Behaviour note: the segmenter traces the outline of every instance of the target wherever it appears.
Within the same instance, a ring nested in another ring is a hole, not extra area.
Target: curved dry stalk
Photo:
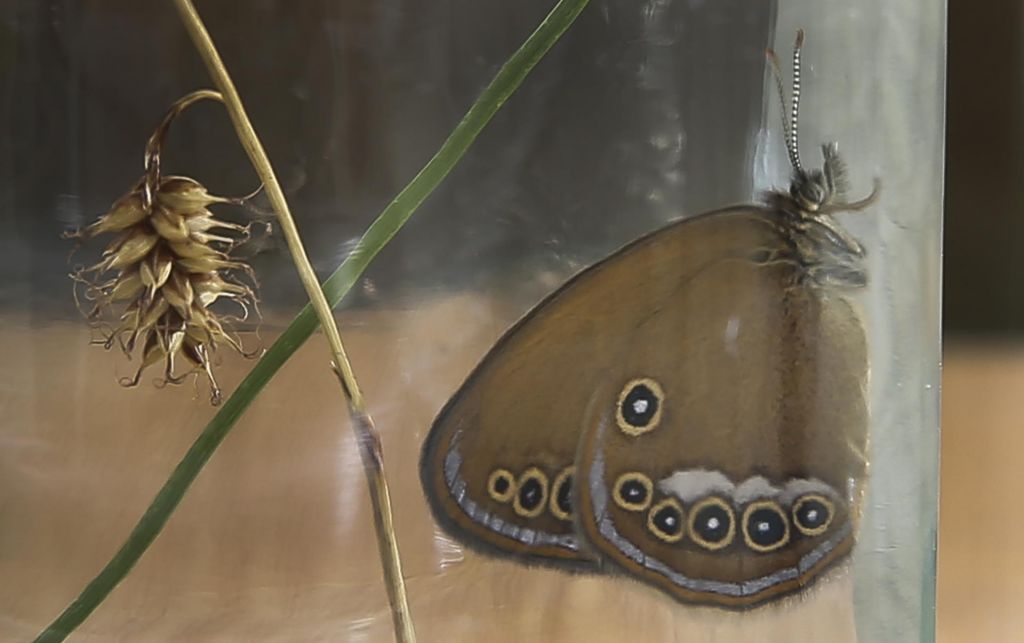
[[[191,0],[174,0],[183,21],[223,98],[237,134],[265,188],[301,279],[330,347],[334,368],[345,396],[369,488],[374,517],[375,530],[396,636],[402,643],[415,641],[415,634],[408,604],[387,483],[384,473],[380,438],[366,409],[364,400],[327,301],[306,254],[286,200],[270,161],[253,127],[231,78]]]

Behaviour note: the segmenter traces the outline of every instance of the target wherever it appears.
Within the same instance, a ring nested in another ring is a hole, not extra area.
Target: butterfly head
[[[829,143],[822,146],[823,164],[822,169],[806,170],[801,167],[794,167],[794,174],[790,188],[790,195],[800,210],[812,213],[827,210],[834,204],[841,202],[846,191],[846,167],[838,153],[838,146],[834,143]]]
[[[877,179],[873,191],[867,198],[852,202],[844,201],[847,189],[846,168],[838,152],[838,146],[835,142],[822,145],[823,163],[821,169],[808,170],[802,165],[799,149],[799,112],[801,89],[801,53],[804,37],[803,30],[798,30],[792,58],[792,81],[791,102],[787,111],[784,84],[777,57],[773,51],[767,50],[767,56],[776,82],[783,115],[783,127],[787,151],[793,172],[789,196],[796,211],[809,217],[818,217],[836,212],[864,209],[874,201],[878,190]]]

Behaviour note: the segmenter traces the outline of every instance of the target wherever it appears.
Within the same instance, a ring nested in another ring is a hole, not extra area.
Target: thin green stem
[[[319,325],[311,306],[307,305],[268,350],[193,443],[117,553],[71,604],[36,638],[37,642],[61,642],[83,622],[123,579],[158,535],[198,474],[228,433],[256,396],[291,356],[312,334]],[[586,6],[589,0],[561,0],[537,29],[504,65],[434,156],[370,226],[353,251],[323,285],[324,294],[332,307],[337,305],[364,272],[369,263],[406,222],[416,209],[447,175],[497,111]]]

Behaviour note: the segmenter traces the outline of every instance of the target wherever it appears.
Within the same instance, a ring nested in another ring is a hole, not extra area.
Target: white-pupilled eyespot
[[[651,378],[639,378],[629,381],[622,389],[617,400],[615,412],[616,423],[625,434],[632,436],[639,436],[656,428],[660,422],[663,414],[664,392],[660,384]]]

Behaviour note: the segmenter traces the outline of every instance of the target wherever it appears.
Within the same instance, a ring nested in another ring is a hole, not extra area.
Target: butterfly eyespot
[[[789,542],[790,538],[790,531],[788,519],[781,506],[776,501],[764,500],[754,502],[747,506],[744,511],[742,520],[744,540],[747,546],[756,552],[765,553],[777,550]]]
[[[548,496],[548,477],[536,467],[530,467],[520,477],[517,484],[517,489],[513,501],[513,508],[516,513],[525,517],[535,517],[542,513],[546,504]]]
[[[650,508],[647,519],[647,528],[659,539],[669,543],[676,543],[684,536],[684,519],[682,505],[674,498],[665,498]]]
[[[805,536],[816,536],[825,532],[830,525],[835,512],[833,503],[826,497],[816,494],[808,494],[797,499],[793,506],[792,515],[793,521],[798,530]]]
[[[494,500],[500,503],[507,503],[512,499],[516,492],[515,476],[508,470],[499,468],[494,470],[490,475],[487,482],[487,491],[489,496]]]
[[[730,545],[735,537],[735,515],[731,505],[721,498],[710,496],[699,501],[690,509],[689,530],[693,541],[703,548],[713,551],[722,549]]]
[[[573,477],[575,467],[570,466],[562,470],[555,478],[552,484],[552,488],[549,509],[554,516],[562,520],[568,521],[572,521],[572,502],[571,504]]]
[[[616,422],[621,430],[629,436],[638,436],[656,428],[662,418],[662,409],[665,395],[663,390],[657,382],[649,378],[641,378],[632,380],[625,385],[619,395],[616,407]]]
[[[613,500],[620,507],[628,511],[645,511],[650,505],[653,494],[653,485],[649,477],[639,472],[629,472],[619,476],[613,488]]]

